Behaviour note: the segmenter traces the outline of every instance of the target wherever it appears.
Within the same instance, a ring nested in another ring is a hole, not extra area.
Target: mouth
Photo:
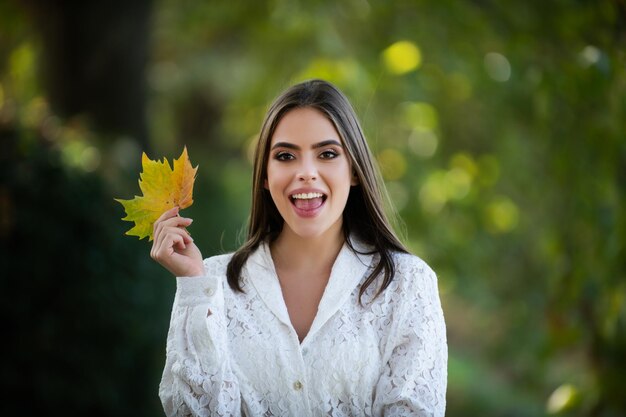
[[[327,198],[325,194],[317,192],[312,192],[310,193],[296,193],[291,195],[290,198],[291,203],[299,210],[304,211],[310,211],[315,210],[323,205]]]

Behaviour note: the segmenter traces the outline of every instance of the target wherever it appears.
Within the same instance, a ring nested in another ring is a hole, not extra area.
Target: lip
[[[311,218],[317,216],[321,211],[325,205],[327,198],[328,194],[322,190],[311,188],[300,188],[292,190],[288,194],[288,198],[295,213],[300,217],[307,218]],[[313,209],[303,209],[296,207],[291,197],[293,194],[302,194],[310,193],[318,193],[323,195],[323,200],[321,205]]]

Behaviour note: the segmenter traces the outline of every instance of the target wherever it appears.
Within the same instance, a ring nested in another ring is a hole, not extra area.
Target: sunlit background
[[[383,173],[393,203],[402,220],[399,230],[410,249],[436,269],[448,329],[449,357],[448,416],[626,416],[626,208],[626,4],[623,0],[479,1],[293,1],[218,1],[198,0],[49,2],[5,0],[0,2],[0,154],[1,318],[5,328],[1,415],[29,415],[42,410],[68,416],[161,416],[157,395],[175,280],[149,259],[149,242],[123,235],[132,225],[122,221],[123,208],[112,199],[136,196],[142,150],[153,159],[178,157],[186,144],[193,164],[199,166],[194,205],[183,212],[196,220],[190,230],[205,256],[231,251],[242,241],[250,202],[251,154],[267,104],[282,90],[297,81],[319,76],[338,85],[352,100]]]

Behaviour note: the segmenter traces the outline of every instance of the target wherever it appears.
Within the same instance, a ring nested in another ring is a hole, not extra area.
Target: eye
[[[320,154],[320,158],[323,159],[333,159],[340,155],[339,154],[339,153],[334,150],[330,149],[324,151]]]
[[[295,158],[294,155],[288,152],[282,151],[278,151],[274,156],[275,159],[279,161],[287,161],[292,160]]]

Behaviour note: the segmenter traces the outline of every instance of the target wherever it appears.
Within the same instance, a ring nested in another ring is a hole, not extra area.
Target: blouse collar
[[[305,340],[308,339],[324,325],[346,301],[356,287],[360,283],[371,264],[373,255],[369,254],[365,255],[357,252],[371,252],[370,248],[354,238],[350,240],[356,252],[351,249],[347,242],[344,243],[332,267],[330,276],[319,305],[317,313]],[[246,266],[248,278],[267,307],[285,325],[292,326],[280,286],[268,243],[264,242],[251,255]]]

